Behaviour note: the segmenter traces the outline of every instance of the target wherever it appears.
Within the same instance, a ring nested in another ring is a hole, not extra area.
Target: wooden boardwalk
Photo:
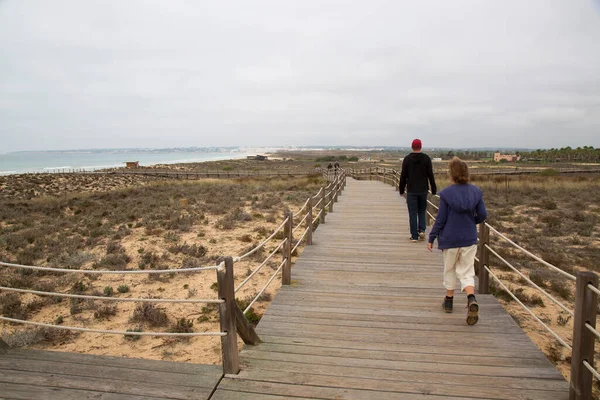
[[[454,313],[446,314],[440,309],[443,296],[441,251],[427,252],[424,242],[412,243],[408,241],[408,219],[405,202],[392,187],[376,182],[348,180],[347,187],[334,209],[315,233],[313,246],[307,247],[292,269],[292,286],[282,287],[258,325],[258,333],[264,342],[256,347],[246,346],[241,353],[242,371],[237,375],[226,375],[211,398],[217,400],[252,399],[423,399],[427,398],[528,399],[551,400],[568,398],[568,383],[491,295],[479,295],[480,321],[476,326],[466,326],[466,299],[464,295],[456,295]]]

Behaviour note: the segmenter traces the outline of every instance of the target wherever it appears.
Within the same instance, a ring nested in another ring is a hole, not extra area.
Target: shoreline
[[[58,158],[54,161],[50,159],[46,160],[32,160],[26,167],[22,159],[10,160],[2,160],[2,157],[7,155],[0,155],[0,176],[6,176],[30,174],[49,174],[79,172],[94,172],[114,169],[125,168],[126,161],[118,161],[111,157],[108,152],[102,160],[98,160],[96,164],[87,157],[71,159],[67,157]],[[183,164],[245,159],[251,153],[228,153],[212,152],[202,153],[198,152],[192,153],[186,153],[191,156],[182,158],[183,153],[179,152],[173,153],[155,154],[131,153],[131,160],[140,162],[140,167],[145,168],[149,168],[161,165]],[[40,166],[43,163],[58,166]],[[168,154],[172,155],[173,159],[169,159]],[[2,161],[5,161],[4,166]]]

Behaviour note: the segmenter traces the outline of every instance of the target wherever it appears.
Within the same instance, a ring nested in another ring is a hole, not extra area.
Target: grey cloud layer
[[[102,147],[245,145],[405,145],[418,135],[430,146],[468,147],[494,146],[549,147],[588,145],[600,146],[600,53],[597,49],[600,38],[600,1],[533,0],[529,1],[366,1],[355,4],[339,0],[294,2],[274,0],[222,2],[160,1],[81,1],[0,0],[0,151]]]

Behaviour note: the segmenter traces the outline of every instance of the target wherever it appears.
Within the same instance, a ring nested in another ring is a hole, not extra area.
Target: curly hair
[[[463,161],[457,157],[454,157],[449,163],[449,170],[450,176],[455,183],[460,184],[465,184],[469,182],[469,172],[467,164]]]

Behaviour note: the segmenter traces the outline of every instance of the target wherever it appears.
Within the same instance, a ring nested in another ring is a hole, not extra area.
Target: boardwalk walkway
[[[263,343],[256,347],[248,346],[241,352],[242,370],[239,375],[225,376],[212,398],[216,400],[247,399],[419,399],[432,398],[529,399],[551,400],[568,398],[568,383],[491,295],[478,295],[481,311],[479,324],[469,327],[466,323],[465,295],[456,296],[454,314],[445,314],[440,310],[444,292],[441,285],[442,260],[440,251],[427,252],[424,244],[408,242],[408,221],[405,203],[391,187],[377,182],[348,180],[348,185],[335,209],[315,234],[314,245],[306,248],[292,271],[292,285],[281,289],[259,324],[258,331]]]

